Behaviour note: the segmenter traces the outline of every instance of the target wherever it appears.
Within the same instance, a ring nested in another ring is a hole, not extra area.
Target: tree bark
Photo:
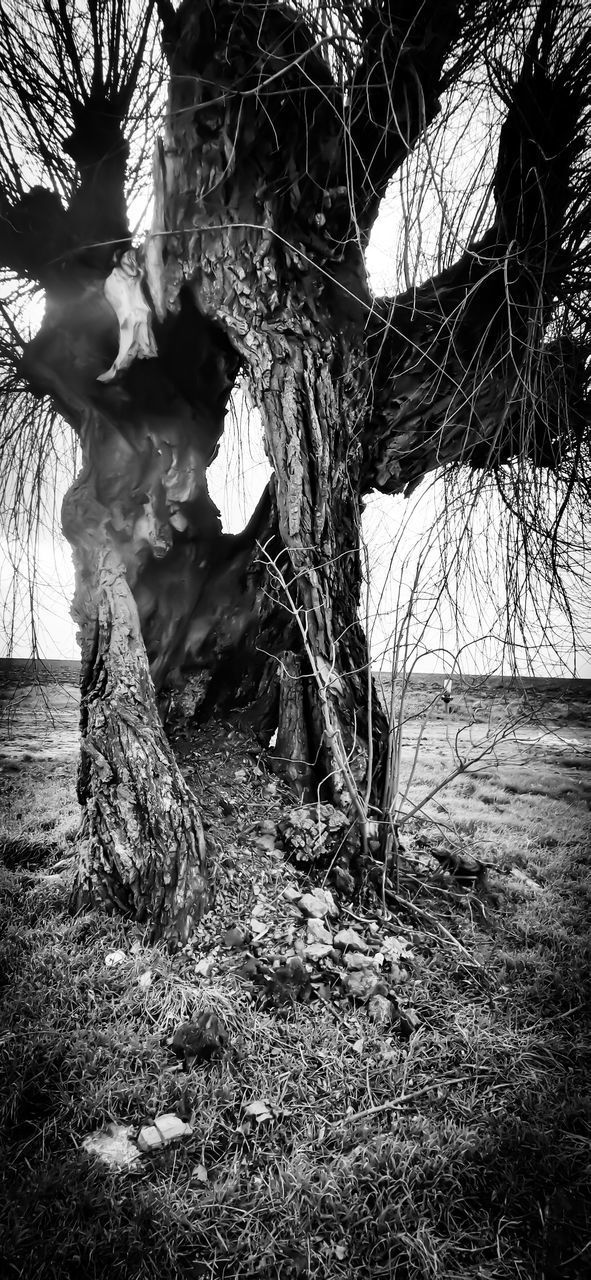
[[[84,653],[81,692],[82,759],[79,776],[79,799],[85,808],[84,839],[72,906],[79,908],[100,902],[132,913],[138,922],[150,921],[153,937],[164,937],[172,948],[186,943],[209,903],[209,888],[205,864],[205,842],[197,805],[176,764],[159,719],[137,612],[120,555],[114,547],[101,547],[86,556],[86,568],[98,593],[93,649]],[[80,618],[86,629],[92,618]]]
[[[491,468],[517,454],[554,467],[583,420],[583,376],[575,349],[544,341],[564,270],[562,231],[584,99],[562,74],[548,72],[552,13],[542,4],[519,80],[511,88],[495,178],[496,220],[488,235],[440,277],[391,302],[370,297],[362,253],[386,185],[437,111],[445,61],[455,41],[458,6],[453,0],[341,7],[353,53],[343,53],[314,14],[252,0],[184,0],[178,10],[161,0],[171,77],[167,129],[155,152],[155,223],[143,257],[131,251],[124,195],[126,147],[122,125],[149,28],[145,24],[130,81],[108,97],[99,56],[89,92],[71,105],[74,129],[66,144],[80,179],[68,208],[39,187],[10,203],[0,195],[0,256],[7,265],[46,289],[47,313],[41,332],[25,351],[19,373],[66,416],[81,440],[84,468],[64,504],[64,529],[74,548],[77,577],[75,608],[83,651],[81,800],[87,805],[87,841],[75,898],[122,904],[175,944],[188,937],[208,899],[201,820],[165,740],[154,693],[197,672],[202,686],[197,713],[232,708],[266,739],[277,729],[276,760],[301,797],[334,800],[364,826],[382,788],[386,725],[369,673],[368,645],[358,619],[362,585],[359,539],[362,497],[372,488],[408,493],[428,471],[453,462]],[[222,433],[225,410],[240,364],[261,417],[274,478],[241,536],[223,536],[205,474]],[[532,379],[531,350],[542,353]],[[565,427],[565,402],[575,406]]]
[[[197,600],[221,539],[219,515],[206,490],[205,467],[222,429],[224,406],[236,362],[208,341],[206,324],[195,320],[201,340],[199,355],[187,373],[172,322],[159,333],[160,352],[135,361],[106,384],[100,378],[123,350],[115,314],[105,299],[104,280],[97,276],[50,297],[41,332],[26,349],[23,363],[31,386],[51,396],[76,429],[82,447],[83,469],[63,502],[62,525],[73,548],[76,571],[75,619],[78,623],[82,657],[80,801],[85,807],[85,841],[73,904],[98,900],[126,908],[174,947],[187,940],[209,902],[204,839],[197,805],[177,766],[159,717],[134,590],[147,623],[156,608],[160,564],[168,557],[168,591],[178,598],[159,635],[161,651],[156,660],[166,672],[174,668],[180,643],[175,631],[175,618],[189,624],[186,596]],[[177,359],[186,384],[184,395],[174,381]],[[187,555],[197,572],[187,580]]]
[[[265,590],[275,601],[275,625],[266,629],[267,653],[276,663],[278,739],[288,774],[308,793],[312,785],[322,797],[352,808],[351,785],[365,794],[372,755],[378,782],[383,718],[369,675],[368,646],[359,622],[360,586],[359,429],[367,404],[363,327],[369,296],[361,248],[350,236],[351,208],[343,198],[346,163],[328,64],[319,57],[306,24],[279,11],[246,5],[238,17],[234,5],[219,5],[214,25],[207,4],[182,5],[176,21],[168,121],[157,178],[155,243],[166,243],[166,259],[148,255],[152,294],[172,302],[180,271],[191,276],[191,294],[199,310],[224,331],[241,356],[253,402],[260,409],[268,454],[273,466],[277,524],[273,550],[262,554],[267,567]],[[317,158],[298,154],[307,144],[303,131],[312,111],[324,134]],[[318,232],[327,219],[329,209],[332,229],[347,232],[341,244]],[[273,79],[273,93],[260,90],[260,77]],[[298,192],[285,184],[286,163]],[[348,785],[343,777],[342,758],[349,762]],[[285,635],[275,626],[283,612]],[[269,667],[263,676],[268,695]],[[368,741],[373,721],[375,742]]]

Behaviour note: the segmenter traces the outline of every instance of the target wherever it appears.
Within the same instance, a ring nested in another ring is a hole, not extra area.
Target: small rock
[[[277,824],[271,819],[263,819],[258,823],[259,832],[262,834],[269,834],[275,837],[277,832]]]
[[[282,890],[282,895],[288,902],[298,902],[302,896],[301,891],[292,885],[288,885]]]
[[[124,963],[127,957],[125,951],[118,949],[120,950],[115,950],[106,954],[105,959],[105,967],[114,967]]]
[[[344,976],[343,981],[348,993],[357,999],[366,1000],[373,994],[377,983],[377,979],[375,974],[369,970],[354,970]]]
[[[141,989],[145,990],[152,986],[153,980],[153,976],[152,971],[149,969],[140,974],[138,978],[138,985]]]
[[[332,893],[329,889],[317,888],[313,892],[313,896],[326,904],[326,914],[332,917],[338,917],[338,909]]]
[[[373,956],[365,955],[357,951],[346,951],[343,957],[344,963],[348,969],[368,969],[375,968],[375,959]]]
[[[300,899],[298,903],[299,910],[307,916],[322,918],[328,914],[329,907],[324,897],[320,897],[320,894],[305,893]]]
[[[332,950],[332,945],[317,941],[307,945],[305,949],[305,957],[311,960],[319,960],[327,957]]]
[[[166,1113],[155,1118],[154,1126],[158,1131],[164,1144],[174,1141],[191,1134],[192,1130],[191,1126],[186,1123],[173,1113]]]
[[[334,941],[335,945],[343,950],[348,949],[364,952],[368,952],[368,945],[359,933],[350,927],[339,931],[335,936]]]
[[[199,976],[206,978],[210,976],[213,968],[213,962],[207,957],[203,957],[195,963],[195,973]]]
[[[270,851],[275,849],[276,841],[275,835],[268,833],[263,833],[255,838],[254,844],[256,848],[262,851]]]
[[[379,994],[375,994],[370,997],[368,1004],[368,1013],[374,1022],[381,1026],[385,1026],[391,1023],[394,1009],[392,1002],[385,996]]]
[[[245,769],[239,769],[234,772],[234,778],[237,780],[235,781],[244,782],[247,780],[247,774]]]
[[[163,1141],[159,1132],[155,1126],[145,1126],[140,1129],[137,1140],[137,1145],[140,1151],[147,1153],[160,1149],[163,1145]]]
[[[307,937],[309,944],[316,943],[328,944],[329,948],[332,948],[333,942],[332,935],[321,920],[313,917],[308,920]]]

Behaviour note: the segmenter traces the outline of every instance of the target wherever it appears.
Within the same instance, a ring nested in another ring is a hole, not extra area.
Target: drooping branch
[[[555,44],[555,7],[544,2],[517,78],[504,86],[509,110],[501,134],[494,185],[497,213],[495,224],[480,242],[472,245],[453,266],[419,287],[377,306],[378,317],[370,341],[374,357],[373,410],[365,434],[363,485],[389,492],[411,491],[426,473],[451,462],[493,468],[515,456],[555,470],[577,464],[582,435],[589,421],[589,326],[576,318],[588,289],[581,266],[589,257],[582,210],[591,208],[591,191],[579,168],[589,110],[589,48],[584,37],[579,44],[570,31],[564,47]]]
[[[53,0],[41,0],[33,15],[13,0],[2,0],[0,7],[0,213],[0,263],[46,287],[83,269],[107,275],[115,249],[129,246],[125,185],[129,148],[126,136],[139,94],[150,89],[150,70],[143,65],[148,43],[155,38],[154,0],[137,5],[128,0],[89,0],[87,7],[56,5]]]
[[[456,0],[426,0],[420,5],[414,0],[379,0],[363,7],[361,35],[363,54],[352,78],[346,106],[347,144],[350,151],[351,195],[356,220],[364,233],[368,234],[390,180],[438,112],[442,68],[458,31],[460,6]]]

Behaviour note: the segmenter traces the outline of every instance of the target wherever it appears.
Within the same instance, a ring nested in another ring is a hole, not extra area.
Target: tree
[[[385,724],[379,701],[367,684],[368,646],[360,621],[360,512],[367,492],[409,493],[429,471],[491,472],[525,524],[545,510],[536,476],[557,475],[562,496],[545,539],[552,572],[564,508],[587,498],[588,486],[588,129],[590,52],[579,0],[399,1],[296,0],[291,6],[259,0],[83,0],[39,0],[25,11],[9,0],[1,5],[4,163],[0,255],[10,281],[27,281],[45,292],[46,314],[38,334],[22,343],[8,290],[4,294],[5,342],[11,430],[32,418],[39,442],[40,405],[68,420],[80,443],[83,466],[63,505],[63,528],[73,548],[82,662],[82,761],[78,783],[88,830],[77,895],[120,903],[174,942],[187,938],[208,900],[205,850],[198,808],[176,766],[158,715],[155,693],[197,671],[204,677],[198,714],[238,706],[264,742],[277,729],[277,751],[297,792],[351,810],[351,784],[377,804],[384,778]],[[372,297],[363,258],[372,227],[393,176],[470,108],[469,81],[503,105],[486,226],[464,240],[435,276],[392,298]],[[273,477],[242,535],[225,535],[207,489],[207,470],[221,437],[228,400],[240,374],[261,415]],[[165,123],[154,144],[152,230],[141,248],[130,237],[126,181],[142,173],[164,76],[169,77]]]

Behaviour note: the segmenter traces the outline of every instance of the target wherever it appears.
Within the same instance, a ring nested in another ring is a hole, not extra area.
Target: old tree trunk
[[[167,124],[154,156],[154,227],[142,250],[131,248],[123,197],[126,151],[120,114],[107,98],[87,102],[68,146],[80,173],[78,190],[68,209],[39,188],[10,212],[20,237],[4,246],[7,261],[44,285],[48,306],[42,330],[25,351],[21,370],[35,390],[51,398],[79,435],[84,465],[64,504],[63,527],[73,548],[77,579],[74,608],[82,647],[82,759],[79,781],[87,834],[75,898],[122,905],[175,944],[187,938],[209,901],[205,849],[198,807],[176,764],[158,714],[156,693],[200,673],[199,716],[219,707],[240,707],[264,743],[277,728],[276,754],[299,796],[335,802],[362,828],[381,795],[386,729],[369,675],[367,642],[360,623],[360,524],[363,496],[373,488],[400,493],[444,462],[483,464],[523,447],[515,390],[532,310],[541,325],[535,254],[542,254],[539,228],[521,193],[527,94],[503,142],[497,178],[497,220],[485,238],[438,279],[408,297],[375,302],[368,289],[363,252],[386,185],[437,110],[441,72],[456,32],[456,4],[401,5],[397,22],[385,25],[386,5],[374,5],[356,70],[337,82],[323,41],[294,10],[265,4],[185,0],[177,12],[162,4],[164,47],[171,75]],[[224,535],[207,487],[207,472],[223,430],[226,406],[240,371],[261,417],[273,478],[241,536]],[[553,192],[554,208],[545,207],[545,272],[550,260],[548,218],[560,227],[561,191],[547,164],[542,176]],[[34,226],[43,217],[50,253],[33,263]],[[524,252],[506,263],[517,238]]]

